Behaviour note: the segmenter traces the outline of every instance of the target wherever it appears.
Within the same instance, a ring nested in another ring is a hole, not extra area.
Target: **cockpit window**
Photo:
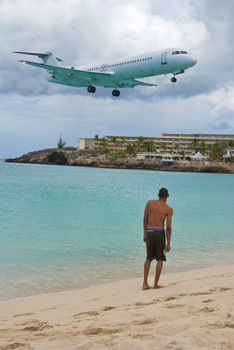
[[[189,54],[185,51],[174,51],[173,50],[172,55],[185,54]]]

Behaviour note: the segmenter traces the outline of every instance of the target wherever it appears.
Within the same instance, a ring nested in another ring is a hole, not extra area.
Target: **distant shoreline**
[[[122,157],[112,156],[108,154],[102,154],[92,151],[74,151],[63,149],[58,149],[54,148],[52,149],[46,149],[27,153],[19,157],[6,159],[5,162],[22,163],[37,164],[58,165],[81,166],[102,168],[117,169],[151,170],[160,171],[189,172],[217,173],[234,174],[234,163],[228,163],[201,161],[191,162],[193,161],[176,161],[171,164],[166,164],[159,160],[141,160],[131,157]]]

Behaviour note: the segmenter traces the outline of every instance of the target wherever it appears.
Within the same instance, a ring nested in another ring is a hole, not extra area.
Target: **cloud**
[[[140,135],[144,136],[157,135],[163,133],[192,133],[227,132],[234,129],[234,119],[229,117],[234,113],[233,97],[234,93],[234,84],[226,93],[223,87],[209,94],[203,94],[182,98],[167,97],[150,99],[146,102],[142,99],[136,98],[119,100],[101,96],[95,100],[91,95],[84,96],[73,94],[66,95],[62,94],[42,95],[38,98],[26,97],[22,98],[17,95],[8,95],[8,99],[2,96],[0,101],[4,115],[4,120],[0,134],[0,138],[3,142],[5,135],[8,135],[8,142],[13,143],[16,139],[20,146],[17,150],[17,154],[41,148],[54,147],[61,132],[68,144],[76,145],[78,137],[91,137],[97,134],[101,136],[108,135]],[[12,113],[10,105],[17,106],[17,113]]]
[[[68,142],[74,144],[78,136],[91,136],[95,134],[138,134],[154,135],[165,132],[225,132],[234,133],[233,116],[233,79],[234,75],[232,34],[234,29],[232,17],[234,6],[231,0],[225,2],[200,0],[195,1],[181,0],[171,0],[170,4],[157,0],[111,0],[66,0],[44,0],[40,2],[27,0],[0,0],[1,21],[0,32],[1,53],[0,58],[0,117],[1,155],[25,152],[30,149],[51,146],[55,143],[60,132],[66,136]],[[85,89],[76,89],[47,83],[45,73],[36,68],[22,65],[17,62],[18,57],[11,52],[15,50],[36,51],[51,51],[63,59],[65,65],[75,65],[100,61],[174,46],[178,46],[191,51],[198,60],[198,64],[183,75],[179,76],[177,84],[171,84],[169,76],[155,77],[150,79],[160,85],[155,89],[140,87],[123,91],[119,100],[112,99],[109,89],[99,89],[95,95],[87,95]],[[8,140],[11,140],[11,146],[6,146]]]

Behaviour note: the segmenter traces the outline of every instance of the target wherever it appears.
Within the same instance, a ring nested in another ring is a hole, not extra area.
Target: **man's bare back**
[[[165,220],[172,210],[172,208],[164,202],[160,200],[149,200],[146,206],[144,222],[145,220],[147,223],[147,227],[145,228],[164,228]]]
[[[156,258],[157,261],[156,270],[154,284],[153,288],[159,288],[158,283],[163,265],[163,261],[166,261],[166,252],[170,252],[171,231],[172,233],[171,224],[172,220],[173,210],[166,202],[169,196],[168,190],[165,188],[161,188],[158,193],[159,199],[157,200],[149,200],[146,205],[144,215],[144,240],[146,243],[146,248],[147,256],[144,265],[144,279],[142,288],[145,290],[150,288],[148,284],[148,276],[150,268],[151,261]],[[167,226],[165,231],[164,226]]]

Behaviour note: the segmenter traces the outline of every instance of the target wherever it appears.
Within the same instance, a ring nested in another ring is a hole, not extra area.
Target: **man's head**
[[[165,188],[161,188],[159,191],[158,195],[159,199],[166,200],[167,200],[167,199],[169,196],[168,190]]]

